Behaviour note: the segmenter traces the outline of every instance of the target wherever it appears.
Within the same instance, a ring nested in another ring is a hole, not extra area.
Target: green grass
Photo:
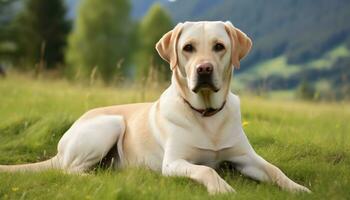
[[[38,173],[0,173],[0,199],[350,199],[350,193],[350,124],[350,103],[315,104],[289,101],[270,100],[247,96],[241,98],[243,120],[249,123],[244,128],[253,146],[259,154],[281,168],[288,176],[311,189],[314,194],[292,194],[282,191],[278,188],[269,184],[256,182],[228,169],[219,170],[220,174],[237,190],[237,194],[209,196],[204,187],[188,179],[163,177],[158,173],[145,169],[126,169],[115,171],[98,169],[84,176],[66,174],[58,171],[49,171]],[[99,106],[155,100],[160,93],[159,89],[145,89],[140,93],[136,87],[110,88],[99,86],[91,86],[73,85],[64,81],[32,80],[19,75],[0,80],[0,164],[10,164],[32,162],[46,159],[55,154],[57,142],[62,135],[78,117],[88,109]]]

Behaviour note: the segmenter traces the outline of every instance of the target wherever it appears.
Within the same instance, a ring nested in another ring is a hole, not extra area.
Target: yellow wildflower
[[[247,126],[249,123],[248,121],[243,121],[242,124],[243,127]]]

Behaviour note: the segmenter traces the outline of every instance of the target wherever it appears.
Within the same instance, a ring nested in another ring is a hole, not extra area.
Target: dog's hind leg
[[[59,142],[57,155],[50,159],[42,162],[16,165],[0,165],[0,172],[32,171],[41,171],[49,169],[62,169],[68,172],[76,173],[83,172],[100,162],[115,145],[122,145],[122,142],[118,142],[119,138],[121,141],[125,130],[125,123],[123,117],[118,115],[101,115],[93,118],[77,121],[63,136]],[[118,146],[118,150],[122,148]]]
[[[103,115],[88,119],[79,121],[75,124],[67,131],[58,144],[58,152],[57,156],[59,161],[60,168],[72,173],[80,172],[84,172],[100,162],[104,158],[114,145],[117,145],[118,139],[122,139],[125,131],[125,123],[122,116],[114,115]]]

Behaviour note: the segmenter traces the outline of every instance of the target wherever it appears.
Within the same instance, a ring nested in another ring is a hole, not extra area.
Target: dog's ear
[[[158,41],[156,45],[156,49],[161,58],[168,62],[169,63],[172,70],[176,67],[177,63],[177,47],[176,49],[178,39],[182,29],[183,25],[184,24],[180,23],[176,25],[174,29],[168,32]]]
[[[250,38],[244,33],[239,29],[233,26],[231,22],[227,21],[226,23],[225,21],[225,28],[230,37],[231,41],[231,61],[235,68],[239,69],[240,65],[240,60],[248,54],[252,46],[252,42]]]

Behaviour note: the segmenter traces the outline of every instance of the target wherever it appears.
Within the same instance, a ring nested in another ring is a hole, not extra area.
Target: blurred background
[[[65,79],[72,82],[118,86],[125,85],[169,82],[170,72],[168,65],[160,59],[154,48],[155,44],[161,36],[179,22],[203,20],[215,20],[230,21],[250,36],[254,44],[253,49],[241,64],[241,69],[234,71],[233,88],[234,92],[277,98],[300,99],[316,101],[341,101],[350,99],[350,1],[343,0],[208,0],[71,0],[0,0],[0,76],[5,79],[20,74],[34,78],[57,79]]]

